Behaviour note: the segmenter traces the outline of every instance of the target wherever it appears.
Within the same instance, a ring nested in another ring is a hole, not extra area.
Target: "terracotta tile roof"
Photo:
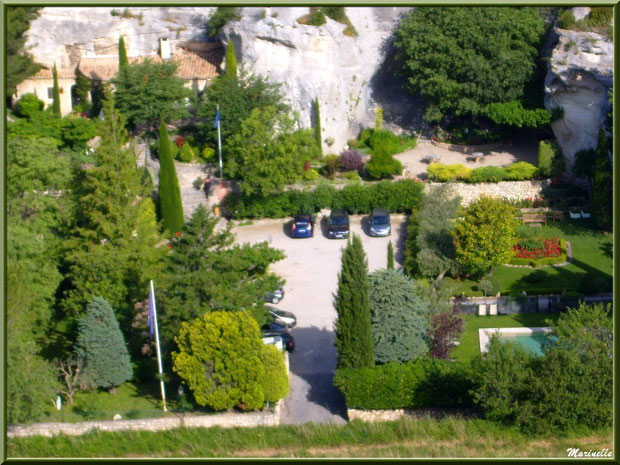
[[[65,78],[70,79],[75,79],[75,68],[58,68],[57,71],[57,75],[60,80]],[[53,79],[52,70],[47,68],[42,68],[34,75],[27,79]]]
[[[191,51],[178,46],[171,60],[178,63],[176,75],[181,78],[186,80],[197,79],[206,79],[214,77],[218,75],[218,69],[223,59],[224,51],[221,46],[211,48],[204,51]],[[110,57],[85,57],[81,59],[78,66],[80,71],[91,79],[106,81],[110,80],[118,71],[118,56],[112,56]],[[158,55],[151,55],[151,56],[129,57],[129,63],[138,63],[148,59],[156,63],[161,63],[163,59]]]

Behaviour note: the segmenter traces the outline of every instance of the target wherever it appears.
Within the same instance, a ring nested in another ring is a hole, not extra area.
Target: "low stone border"
[[[539,269],[553,267],[561,267],[569,265],[572,260],[572,247],[570,242],[566,241],[566,261],[561,263],[556,264],[544,265],[534,267],[527,265],[521,265],[505,264],[501,266],[520,268]]]
[[[476,417],[475,413],[471,410],[465,409],[451,409],[429,408],[421,409],[402,409],[380,410],[358,409],[347,409],[347,413],[349,421],[356,420],[360,420],[366,422],[395,421],[404,418],[421,419],[428,418],[439,419],[449,417]]]
[[[183,427],[198,427],[207,428],[217,426],[226,428],[237,427],[279,426],[284,398],[277,402],[272,411],[240,413],[231,412],[206,415],[183,414],[179,413],[169,417],[131,420],[88,421],[76,423],[37,423],[30,425],[13,425],[7,427],[7,437],[45,436],[50,437],[60,434],[75,436],[82,435],[94,430],[107,431],[119,431],[136,430],[159,431]],[[290,376],[288,352],[284,352],[285,363],[288,372]]]

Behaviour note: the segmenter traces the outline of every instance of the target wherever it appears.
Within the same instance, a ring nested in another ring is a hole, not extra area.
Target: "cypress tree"
[[[314,129],[315,131],[315,139],[320,151],[321,155],[323,154],[322,147],[322,132],[320,118],[320,111],[318,97],[316,97],[313,105],[314,109],[314,113],[315,125]]]
[[[123,69],[124,68],[129,65],[126,48],[125,45],[124,37],[122,35],[119,39],[118,47],[119,57],[119,70]]]
[[[394,269],[394,255],[393,246],[391,241],[389,241],[387,248],[387,269]]]
[[[126,343],[113,310],[109,303],[103,297],[94,297],[88,305],[85,316],[78,321],[78,334],[75,349],[77,358],[85,363],[88,379],[98,387],[111,388],[118,386],[132,377],[132,370],[130,358]]]
[[[342,265],[338,280],[338,289],[334,297],[334,306],[338,315],[335,325],[335,343],[338,353],[338,368],[354,368],[374,366],[375,360],[374,347],[371,329],[371,320],[369,296],[368,267],[366,256],[360,238],[354,234],[342,254]]]
[[[52,112],[56,117],[61,117],[60,95],[59,88],[56,65],[54,64],[52,72],[53,76],[53,95]]]
[[[171,143],[165,123],[162,121],[160,125],[159,136],[159,157],[160,161],[159,182],[159,196],[160,216],[163,222],[163,226],[167,231],[172,232],[180,231],[184,224],[184,217],[179,184],[172,156],[172,150]]]
[[[236,80],[238,76],[237,71],[237,61],[234,44],[230,39],[227,44],[226,55],[225,72],[225,76],[227,79]]]

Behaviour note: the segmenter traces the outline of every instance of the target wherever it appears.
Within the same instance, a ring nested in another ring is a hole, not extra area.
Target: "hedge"
[[[245,196],[241,194],[230,194],[226,199],[224,205],[229,216],[236,219],[249,218],[280,218],[294,215],[301,212],[310,213],[319,211],[325,208],[342,208],[351,214],[370,213],[373,208],[382,207],[393,213],[408,212],[414,207],[418,205],[423,194],[423,183],[410,180],[400,180],[395,182],[385,181],[374,184],[366,185],[356,182],[350,184],[339,190],[332,186],[324,184],[320,185],[313,191],[300,191],[294,190],[268,196]]]
[[[347,408],[379,409],[446,407],[464,407],[472,404],[469,391],[473,386],[473,376],[466,366],[456,362],[434,359],[421,359],[403,364],[393,362],[372,367],[337,369],[332,383],[345,395]]]
[[[487,166],[479,167],[473,170],[461,164],[432,164],[427,169],[429,179],[436,182],[463,181],[472,183],[527,180],[535,178],[538,174],[538,169],[532,164],[525,162],[517,162],[505,167],[491,166]]]

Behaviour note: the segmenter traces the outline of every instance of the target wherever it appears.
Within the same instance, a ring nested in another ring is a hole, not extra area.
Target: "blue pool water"
[[[500,335],[499,338],[502,341],[511,341],[516,343],[522,346],[532,353],[538,356],[542,356],[544,354],[543,349],[543,344],[546,338],[546,333],[542,332],[538,332],[527,335]]]

